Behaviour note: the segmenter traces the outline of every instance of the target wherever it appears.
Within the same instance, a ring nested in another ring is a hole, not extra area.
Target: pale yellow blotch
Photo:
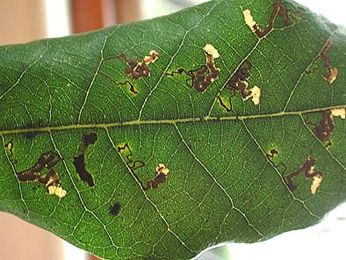
[[[254,86],[254,87],[250,89],[251,93],[249,96],[247,96],[245,100],[250,99],[248,98],[252,98],[252,100],[255,105],[259,105],[260,102],[261,90],[258,86]]]
[[[328,74],[328,77],[325,77],[325,81],[326,79],[331,85],[337,78],[338,71],[336,67],[335,67],[331,69]]]
[[[337,109],[333,109],[331,110],[332,116],[338,117],[338,116],[342,118],[343,119],[345,119],[346,117],[346,108],[335,108]]]
[[[62,189],[62,187],[58,186],[56,186],[52,185],[48,187],[48,191],[50,195],[54,195],[60,198],[66,197],[65,196],[67,192],[65,191],[67,190]]]
[[[253,19],[252,14],[251,16],[251,11],[248,9],[247,9],[243,11],[244,18],[246,23],[250,28],[253,32],[254,31],[254,27],[256,24],[256,23]]]
[[[147,64],[147,65],[151,63],[153,63],[157,60],[159,55],[155,50],[151,50],[149,53],[150,56],[145,56],[143,60],[143,62]]]
[[[203,49],[207,54],[212,56],[215,59],[220,57],[220,56],[217,49],[212,45],[210,44],[206,44],[204,48]]]
[[[323,179],[323,176],[319,175],[313,177],[313,181],[311,185],[311,194],[314,195],[315,195],[316,192],[319,187],[320,186]]]
[[[158,174],[162,173],[167,176],[169,172],[169,169],[163,164],[159,164],[156,168],[157,175]]]
[[[13,143],[12,142],[8,142],[6,145],[6,146],[10,151],[13,147]]]

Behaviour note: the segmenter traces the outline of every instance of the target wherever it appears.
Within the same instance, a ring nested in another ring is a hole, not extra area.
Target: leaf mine
[[[84,134],[82,137],[82,144],[83,144],[81,153],[80,153],[76,156],[73,159],[73,164],[77,173],[82,181],[86,182],[89,186],[89,187],[93,187],[94,185],[94,181],[92,175],[88,172],[86,168],[85,157],[85,152],[89,145],[94,145],[98,138],[96,133],[90,133],[88,134]]]
[[[313,74],[317,72],[320,67],[318,62],[316,61],[318,60],[314,60],[312,64],[305,70],[305,73],[309,75],[309,74]]]
[[[311,185],[311,194],[314,195],[319,187],[320,187],[321,183],[323,179],[323,175],[316,175],[318,176],[313,176],[313,181]]]
[[[335,127],[335,125],[333,117],[331,110],[328,110],[322,113],[322,118],[318,125],[314,128],[314,132],[318,139],[322,141],[329,141],[329,145],[331,144],[330,139]]]
[[[150,63],[154,63],[158,58],[159,54],[154,50],[149,51],[149,56],[145,56],[139,63],[137,57],[128,58],[125,54],[120,54],[119,57],[121,59],[126,63],[128,67],[124,70],[125,75],[137,80],[137,79],[141,79],[142,77],[146,77],[150,76],[150,72],[149,65]]]
[[[229,99],[228,106],[226,103],[221,96],[222,95],[218,95],[217,98],[217,100],[220,106],[226,110],[226,112],[232,112],[232,104],[231,97],[229,97]]]
[[[244,18],[245,22],[250,28],[257,37],[261,39],[262,38],[266,36],[273,28],[274,22],[277,15],[281,17],[283,21],[285,26],[289,26],[290,25],[290,21],[287,15],[287,13],[286,8],[279,2],[281,1],[275,1],[272,6],[273,8],[272,12],[269,17],[268,20],[266,27],[262,30],[259,26],[254,20],[249,9],[244,10],[243,13]]]
[[[55,168],[56,164],[57,164],[62,160],[56,153],[49,151],[51,152],[43,153],[34,166],[26,170],[16,173],[17,177],[20,182],[34,182],[39,183],[45,185],[48,194],[56,196],[60,198],[64,198],[67,192],[60,186],[61,184],[60,178]]]
[[[90,133],[88,134],[84,134],[82,137],[83,145],[85,150],[87,149],[89,145],[92,145],[96,143],[94,142],[96,142],[98,138],[96,133]]]
[[[185,80],[185,84],[190,87],[196,89],[198,92],[203,93],[208,89],[215,80],[219,79],[220,75],[220,70],[215,63],[215,59],[220,57],[220,56],[216,48],[210,44],[206,44],[203,49],[206,59],[206,64],[196,69],[192,70],[188,70],[188,71],[183,68],[179,68],[179,69],[170,73],[164,74],[167,76],[173,76],[176,74],[181,74],[185,73],[189,78]]]
[[[273,148],[266,154],[266,156],[267,160],[270,165],[271,165],[275,168],[277,168],[281,166],[285,169],[283,170],[286,171],[286,165],[282,162],[281,162],[278,164],[275,163],[274,160],[279,154],[279,151],[277,149]]]
[[[127,64],[127,68],[124,69],[124,73],[126,77],[131,77],[137,81],[143,77],[150,77],[150,71],[149,64],[154,63],[158,59],[159,55],[154,49],[149,52],[149,56],[145,56],[140,62],[137,57],[128,58],[123,52],[117,56],[112,56],[106,57],[102,62],[102,66],[105,61],[115,59],[120,59]],[[138,94],[138,90],[134,86],[129,80],[121,81],[117,81],[113,80],[113,78],[102,72],[98,73],[107,79],[115,85],[128,85],[129,87],[130,93],[134,95]]]
[[[329,38],[325,46],[322,51],[320,56],[323,61],[327,72],[324,76],[324,78],[328,83],[333,84],[334,82],[337,78],[338,71],[336,67],[332,67],[331,62],[331,60],[328,54],[333,44],[333,39],[331,38]]]
[[[144,190],[148,190],[151,188],[157,189],[158,188],[160,184],[164,183],[167,179],[169,171],[169,169],[163,164],[159,164],[156,168],[156,173],[157,173],[154,179],[148,181],[146,186],[144,189]]]
[[[322,113],[322,118],[319,122],[318,124],[313,124],[315,123],[310,122],[308,118],[305,120],[306,124],[309,124],[314,126],[313,132],[320,141],[325,142],[323,141],[328,141],[326,147],[330,146],[332,144],[330,140],[331,137],[334,131],[335,127],[334,117],[340,117],[345,120],[345,108],[334,108],[336,109],[327,110],[323,112]]]
[[[86,166],[85,159],[85,155],[83,154],[79,154],[73,158],[73,164],[77,173],[82,181],[86,182],[90,187],[92,187],[94,186],[94,182],[91,174],[87,171]]]
[[[316,192],[322,181],[323,175],[324,174],[320,171],[314,171],[316,164],[316,159],[310,156],[308,156],[303,165],[298,169],[294,171],[286,176],[288,188],[292,191],[293,191],[297,188],[296,187],[293,182],[293,178],[301,173],[303,173],[304,174],[306,179],[311,179],[312,177],[313,181],[311,187],[311,192],[313,196]]]
[[[258,86],[255,86],[249,90],[252,93],[245,98],[245,100],[246,100],[250,98],[252,98],[252,100],[254,104],[255,105],[259,105],[260,102],[261,90]]]
[[[230,108],[227,108],[227,107],[222,100],[221,97],[218,100],[221,106],[225,108],[228,112],[232,111],[232,104],[231,100],[234,95],[235,97],[235,93],[238,92],[240,93],[242,98],[244,101],[250,98],[252,98],[252,100],[255,105],[259,105],[260,101],[261,93],[261,89],[257,86],[252,87],[254,88],[248,89],[249,84],[246,80],[250,77],[250,72],[249,72],[252,68],[253,67],[252,63],[248,60],[245,60],[240,66],[236,72],[226,84],[226,88],[227,88],[231,89],[234,93],[230,96]]]
[[[340,117],[341,119],[345,119],[346,117],[346,108],[334,108],[336,109],[331,109],[331,112],[332,116],[336,117]]]
[[[124,82],[118,81],[120,82],[115,81],[109,76],[103,73],[104,72],[99,72],[99,74],[107,79],[113,84],[118,86],[119,85],[127,85],[129,86],[129,90],[131,94],[136,95],[138,94],[138,91],[130,81],[128,80],[122,81]]]
[[[17,161],[14,157],[14,150],[13,152],[14,146],[12,141],[10,141],[5,144],[5,149],[6,149],[8,153],[8,157],[13,165],[14,165],[18,162]]]
[[[143,161],[137,160],[133,160],[133,153],[128,143],[126,143],[126,144],[118,146],[118,152],[125,155],[126,159],[126,163],[130,169],[132,171],[133,171],[146,165],[145,164]]]

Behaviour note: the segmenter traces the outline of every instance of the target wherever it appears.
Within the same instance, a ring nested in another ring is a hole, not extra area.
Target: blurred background
[[[151,18],[168,14],[189,6],[204,2],[207,0],[0,0],[0,45],[26,42],[41,38],[65,36],[74,33],[80,33],[122,23]],[[303,230],[289,232],[268,241],[255,244],[234,244],[230,243],[221,247],[208,250],[197,257],[198,260],[225,260],[230,259],[234,260],[255,259],[262,260],[278,259],[282,260],[301,259],[332,259],[337,260],[346,259],[344,252],[346,233],[346,205],[342,205],[326,217],[319,225]],[[39,260],[43,259],[62,260],[86,260],[97,259],[49,233],[8,214],[0,212],[0,260],[10,259],[19,260]],[[343,0],[297,0],[307,6],[315,12],[321,13],[335,23],[346,25],[345,9],[346,5]]]

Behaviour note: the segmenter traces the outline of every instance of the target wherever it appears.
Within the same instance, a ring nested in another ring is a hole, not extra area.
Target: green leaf
[[[210,245],[227,241],[252,242],[268,239],[286,231],[304,228],[318,223],[326,213],[346,199],[346,123],[342,118],[331,114],[346,108],[345,31],[292,2],[252,1],[222,0],[209,2],[162,18],[113,27],[91,33],[0,48],[0,107],[1,111],[0,134],[3,148],[0,153],[0,208],[52,232],[75,245],[106,259],[190,259]],[[133,64],[132,73],[136,65],[143,69],[138,80],[133,78],[124,57],[138,56],[139,62],[153,50],[159,54],[158,59],[149,65],[150,77],[143,74],[148,71],[143,64]],[[221,56],[213,60],[203,49],[208,44],[213,45]],[[215,79],[198,89],[200,75]],[[314,195],[310,190],[313,182],[320,179],[324,176]],[[249,96],[255,93],[255,85],[262,91],[258,101]],[[243,11],[254,27],[250,28],[245,22]],[[272,29],[270,17],[275,18]]]

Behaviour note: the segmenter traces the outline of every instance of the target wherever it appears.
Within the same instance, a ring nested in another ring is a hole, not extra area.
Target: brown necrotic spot
[[[119,202],[114,203],[111,207],[110,206],[109,212],[113,217],[114,215],[114,217],[118,215],[121,209],[121,206]]]
[[[322,51],[320,56],[323,61],[327,72],[324,76],[324,79],[331,84],[335,81],[337,77],[338,71],[336,67],[332,67],[331,62],[331,60],[328,53],[332,47],[333,43],[333,39],[331,38],[329,38],[325,46]]]
[[[294,171],[286,176],[288,188],[292,191],[296,189],[296,187],[293,182],[293,178],[301,173],[303,173],[304,174],[306,179],[311,179],[312,177],[313,181],[311,187],[311,192],[313,195],[315,194],[317,189],[320,185],[323,177],[323,173],[320,171],[316,171],[315,173],[314,169],[316,165],[316,159],[312,157],[308,156],[303,165],[298,169]]]
[[[165,74],[168,76],[173,76],[176,74],[186,74],[189,78],[184,81],[186,85],[195,89],[201,93],[205,92],[215,80],[219,79],[220,75],[220,69],[216,67],[215,59],[220,57],[218,51],[210,44],[206,44],[204,48],[203,48],[206,59],[206,64],[199,67],[199,68],[191,70],[186,70],[183,68],[179,68],[178,70]]]
[[[87,171],[86,167],[85,156],[85,152],[87,148],[91,145],[94,145],[98,139],[98,137],[96,133],[92,132],[91,133],[87,133],[82,135],[82,146],[81,153],[74,157],[73,160],[73,164],[81,180],[87,183],[90,187],[94,187],[94,183],[92,175]]]
[[[249,83],[245,81],[250,77],[250,73],[248,72],[252,69],[252,64],[249,60],[245,60],[240,66],[236,72],[227,83],[226,87],[234,91],[235,92],[239,92],[244,100],[251,96],[252,92],[247,88]]]
[[[46,152],[48,153],[43,153],[34,166],[26,170],[17,173],[18,180],[22,182],[36,182],[45,185],[48,193],[55,195],[61,198],[66,195],[66,191],[60,187],[60,178],[55,168],[56,164],[60,162],[61,158],[57,154],[53,152]]]
[[[88,146],[91,145],[95,144],[95,142],[96,142],[98,138],[96,133],[91,133],[87,134],[84,134],[82,138],[84,148],[87,149]]]
[[[128,67],[124,70],[125,75],[128,76],[132,77],[134,79],[139,79],[143,77],[147,77],[150,76],[150,72],[149,65],[150,63],[154,63],[158,58],[158,54],[155,50],[151,50],[149,54],[149,56],[145,56],[140,63],[137,58],[137,57],[128,58],[125,54],[120,54],[119,57],[121,59],[126,63]]]
[[[252,16],[250,10],[247,9],[243,11],[244,18],[246,23],[251,29],[255,34],[260,39],[264,37],[273,29],[275,18],[279,15],[283,21],[285,26],[289,26],[290,25],[290,21],[287,15],[287,13],[286,8],[282,5],[280,1],[274,1],[273,5],[272,6],[272,11],[268,19],[267,25],[264,29],[260,29],[259,25],[254,21]]]
[[[144,187],[144,190],[148,190],[151,188],[157,189],[158,188],[160,184],[164,183],[167,179],[169,171],[169,169],[163,164],[159,164],[156,168],[156,175],[154,179],[148,181],[146,187]]]
[[[124,70],[125,76],[130,77],[136,80],[143,78],[141,77],[146,77],[150,76],[150,71],[149,64],[155,62],[158,58],[159,54],[154,50],[149,51],[149,56],[145,56],[141,61],[138,61],[137,57],[128,58],[124,53],[122,53],[116,56],[110,56],[103,58],[101,67],[105,61],[116,59],[119,59],[125,62],[127,66]],[[138,94],[138,90],[134,86],[129,80],[119,81],[113,80],[113,78],[107,75],[100,71],[98,73],[107,79],[115,85],[128,85],[130,93],[134,95]]]
[[[252,100],[255,105],[259,105],[260,101],[261,93],[261,89],[257,86],[252,87],[254,88],[248,89],[248,87],[249,83],[247,81],[250,76],[250,72],[249,72],[252,68],[253,67],[252,63],[248,60],[245,60],[239,67],[232,77],[231,78],[226,84],[226,88],[231,89],[234,93],[230,96],[229,101],[230,99],[230,107],[229,111],[233,110],[232,109],[232,97],[234,97],[236,92],[240,93],[242,98],[244,101],[250,98],[252,98]],[[220,103],[222,107],[222,105],[220,101],[218,102]],[[225,109],[226,107],[223,106]]]
[[[334,120],[332,113],[330,110],[329,110],[322,112],[322,118],[318,125],[314,128],[314,132],[318,139],[322,141],[329,141],[329,145],[331,144],[330,139],[335,127]]]
[[[74,157],[73,161],[73,165],[74,165],[76,170],[82,181],[86,182],[91,187],[95,186],[94,185],[94,182],[92,176],[86,169],[85,161],[85,157],[84,154],[79,154],[79,155]]]

